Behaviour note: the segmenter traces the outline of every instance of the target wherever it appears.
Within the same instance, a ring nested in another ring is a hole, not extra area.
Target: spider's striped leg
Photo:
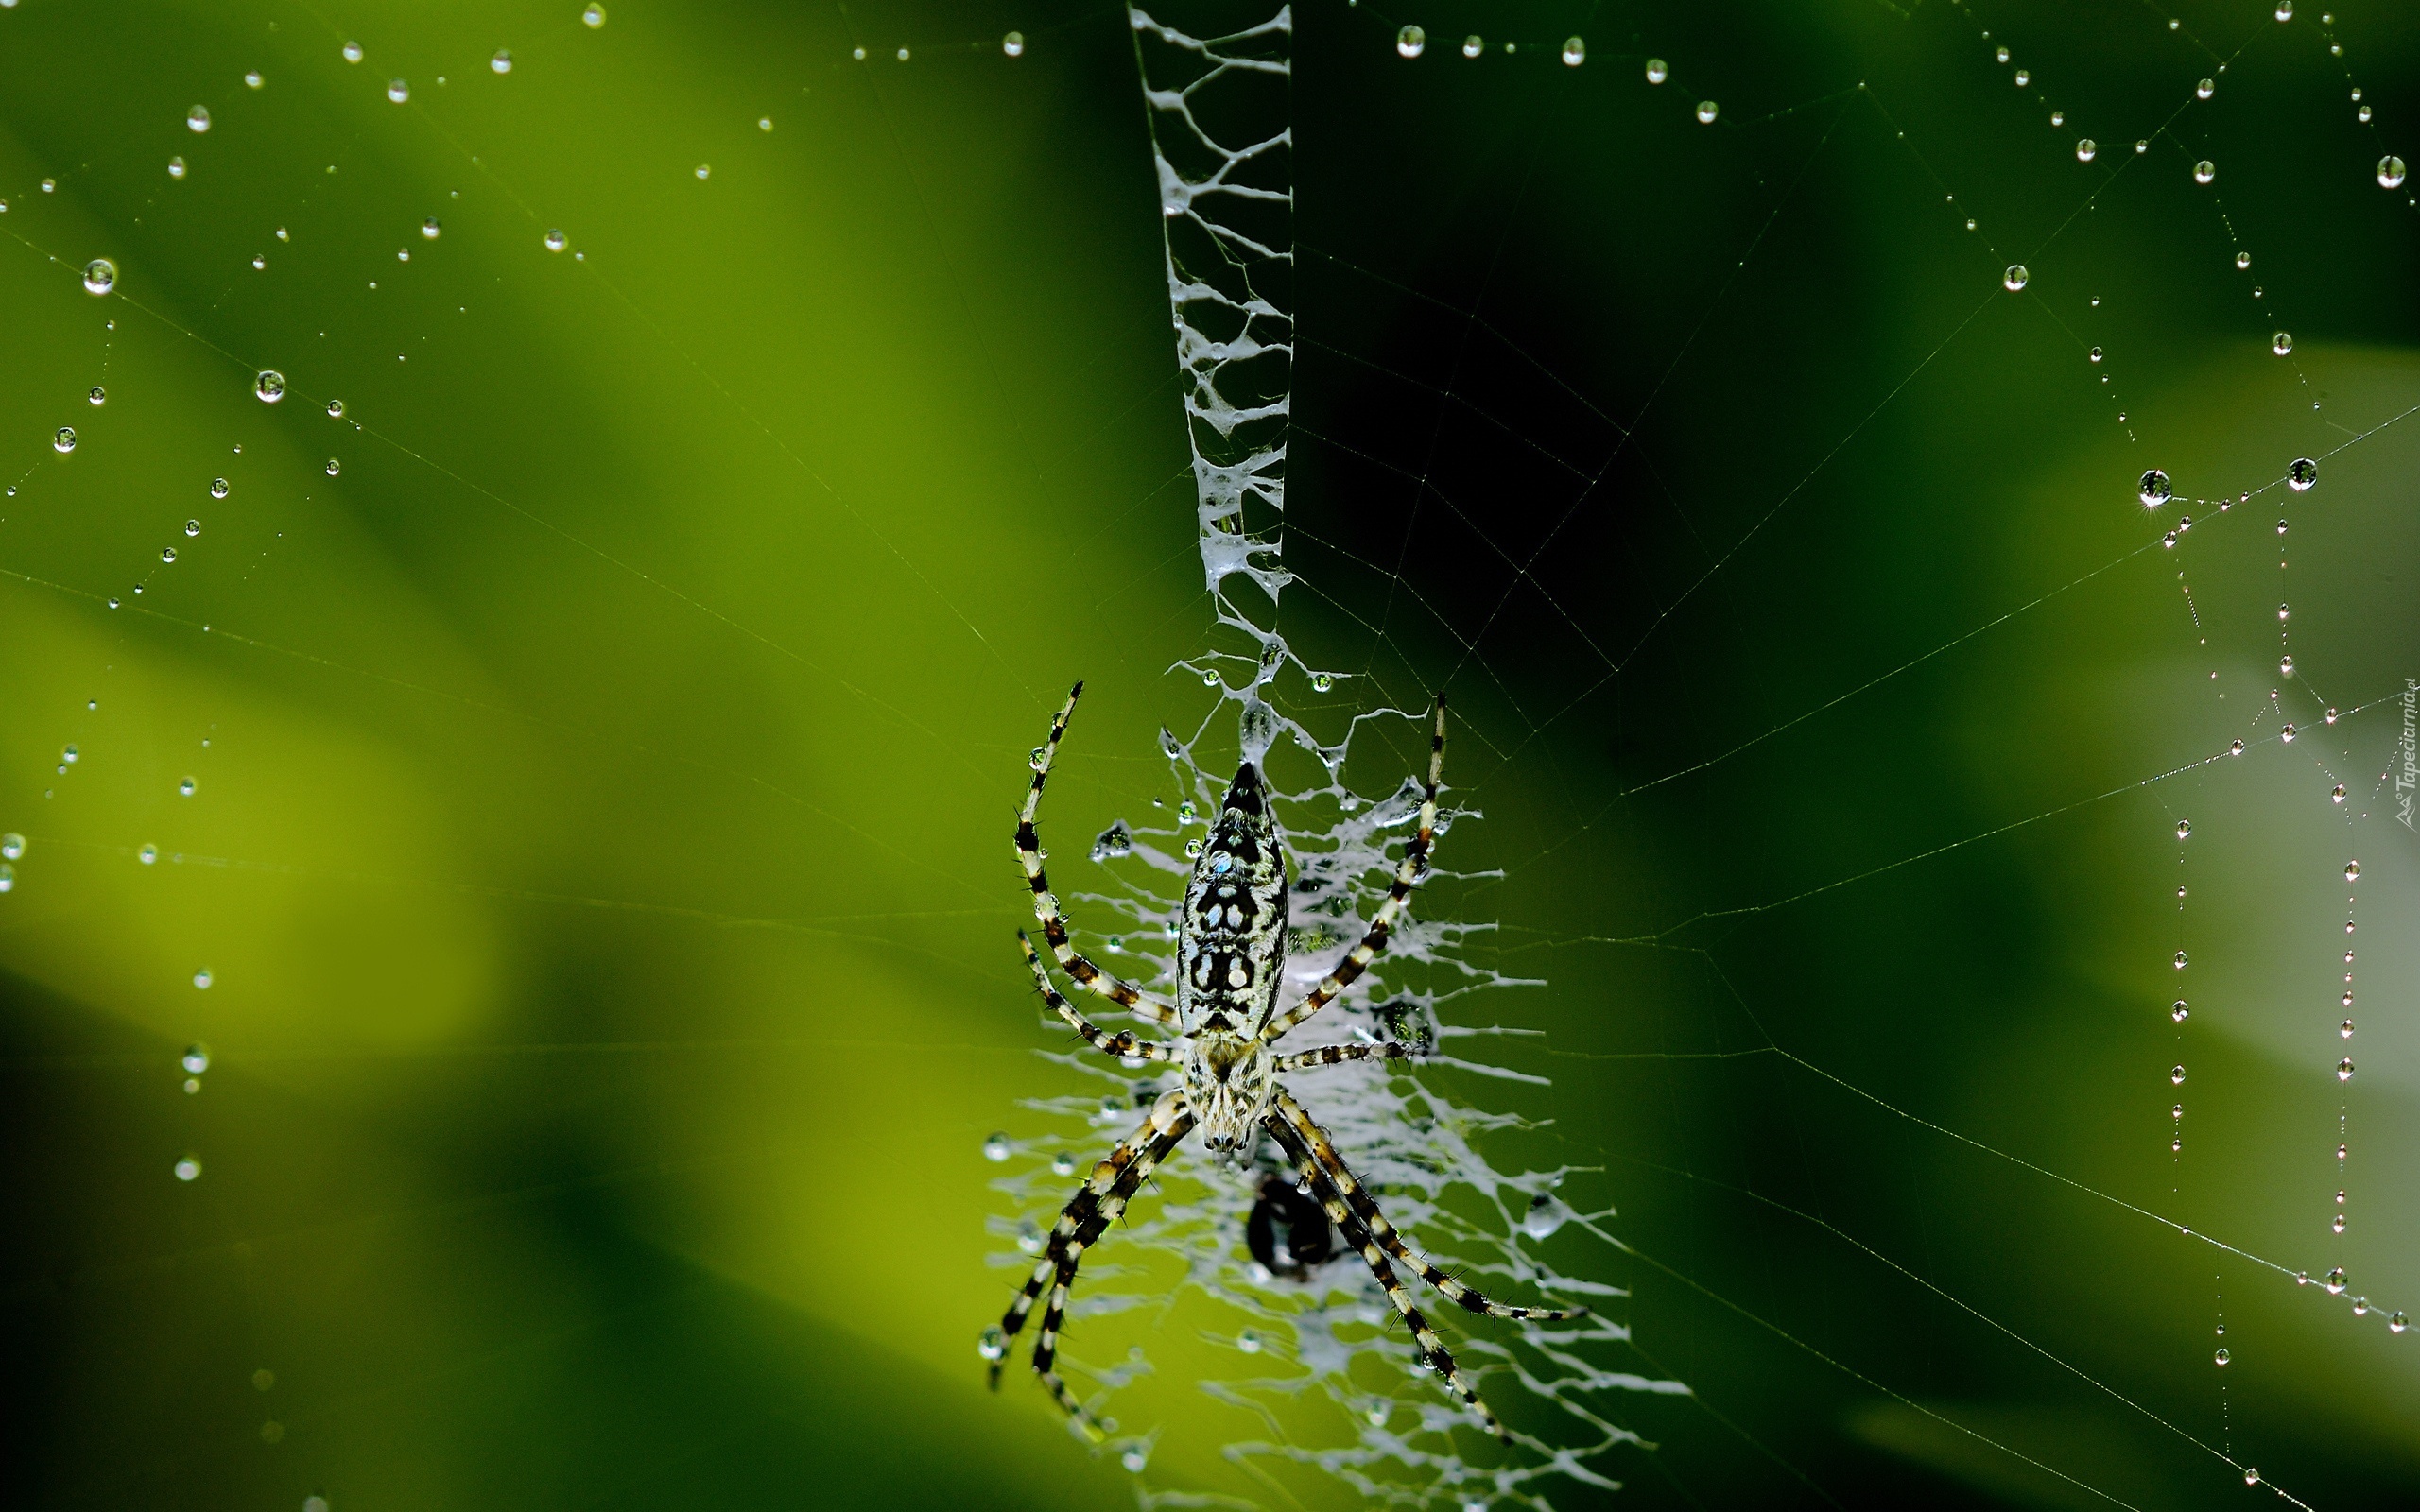
[[[1072,1255],[1080,1255],[1121,1211],[1143,1177],[1191,1127],[1195,1117],[1180,1091],[1171,1091],[1158,1101],[1141,1125],[1095,1166],[1086,1182],[1066,1204],[1052,1229],[1045,1252],[1001,1321],[1003,1354],[1021,1331],[1035,1303],[1046,1288],[1055,1289],[1054,1306],[1063,1307],[1064,1292],[1073,1273]],[[995,1359],[989,1373],[990,1383],[996,1389],[1003,1366]],[[1055,1331],[1055,1317],[1045,1327]]]
[[[1048,739],[1036,757],[1031,780],[1016,834],[1017,852],[1034,896],[1037,919],[1044,936],[1061,969],[1082,988],[1114,1001],[1129,1012],[1152,1022],[1174,1025],[1178,1021],[1174,1007],[1161,999],[1103,971],[1072,948],[1060,904],[1048,885],[1034,821],[1048,771],[1083,686],[1079,680],[1053,719]]]
[[[1173,1045],[1140,1040],[1131,1032],[1109,1033],[1091,1023],[1055,988],[1028,936],[1021,929],[1017,935],[1026,959],[1034,975],[1038,990],[1047,1004],[1087,1041],[1105,1054],[1115,1057],[1157,1061],[1176,1061],[1181,1054]]]
[[[1436,701],[1431,756],[1424,800],[1419,812],[1417,833],[1408,845],[1386,900],[1372,917],[1363,939],[1297,1006],[1273,1018],[1258,1036],[1262,1043],[1273,1043],[1287,1032],[1314,1016],[1365,971],[1377,954],[1385,949],[1395,921],[1406,907],[1411,890],[1426,870],[1432,851],[1445,734],[1445,700],[1441,693]]]
[[[1417,1059],[1433,1053],[1433,1044],[1426,1042],[1408,1044],[1396,1041],[1327,1046],[1277,1057],[1272,1066],[1273,1074],[1282,1074],[1296,1071],[1363,1060]]]
[[[1450,1390],[1462,1399],[1491,1434],[1509,1444],[1512,1436],[1503,1424],[1480,1400],[1473,1383],[1461,1374],[1451,1353],[1396,1276],[1380,1246],[1339,1192],[1312,1152],[1283,1114],[1271,1111],[1265,1125],[1295,1162],[1304,1181],[1319,1198],[1347,1242],[1355,1246],[1414,1336],[1421,1363],[1443,1378]]]
[[[1188,1108],[1142,1152],[1101,1202],[1098,1211],[1070,1241],[1062,1255],[1031,1357],[1032,1368],[1062,1408],[1080,1424],[1088,1436],[1097,1442],[1104,1435],[1101,1428],[1055,1370],[1057,1342],[1081,1254],[1116,1222],[1142,1183],[1190,1130],[1195,1118]]]
[[[1287,1090],[1278,1090],[1270,1121],[1283,1120],[1320,1166],[1325,1184],[1340,1194],[1364,1229],[1440,1293],[1471,1313],[1498,1317],[1542,1321],[1564,1321],[1588,1315],[1585,1306],[1561,1309],[1498,1303],[1443,1272],[1401,1235],[1352,1173],[1325,1133]]]

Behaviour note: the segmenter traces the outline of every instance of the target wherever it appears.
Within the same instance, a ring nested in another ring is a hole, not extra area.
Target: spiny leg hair
[[[1047,883],[1034,820],[1049,769],[1083,685],[1078,680],[1052,722],[1049,736],[1035,765],[1016,834],[1016,849],[1034,898],[1035,910],[1042,933],[1060,967],[1080,988],[1109,999],[1138,1017],[1164,1025],[1177,1022],[1174,1006],[1102,971],[1072,948],[1062,910]]]
[[[1445,734],[1445,701],[1442,693],[1436,699],[1430,765],[1416,833],[1408,846],[1385,902],[1373,916],[1364,937],[1298,1006],[1273,1017],[1258,1037],[1263,1043],[1273,1043],[1287,1032],[1314,1016],[1361,974],[1387,945],[1395,920],[1407,905],[1409,894],[1426,870],[1432,851]]]
[[[1181,1052],[1173,1045],[1141,1040],[1131,1032],[1110,1033],[1090,1022],[1068,1000],[1057,991],[1028,934],[1020,929],[1018,938],[1026,959],[1034,975],[1038,990],[1049,1006],[1088,1042],[1106,1055],[1119,1058],[1169,1062],[1181,1059]]]
[[[1561,1309],[1500,1304],[1439,1269],[1426,1255],[1409,1244],[1354,1176],[1328,1137],[1289,1092],[1280,1089],[1270,1122],[1282,1120],[1290,1127],[1299,1143],[1314,1156],[1328,1184],[1339,1191],[1350,1206],[1357,1221],[1384,1246],[1443,1296],[1471,1313],[1496,1317],[1538,1321],[1566,1321],[1588,1315],[1586,1307]]]
[[[1339,1193],[1309,1148],[1282,1115],[1272,1111],[1265,1125],[1295,1163],[1304,1182],[1318,1198],[1347,1242],[1354,1245],[1413,1334],[1421,1363],[1443,1378],[1449,1388],[1477,1415],[1487,1431],[1504,1442],[1512,1442],[1509,1431],[1479,1398],[1473,1383],[1461,1374],[1450,1351],[1394,1273],[1380,1246]]]

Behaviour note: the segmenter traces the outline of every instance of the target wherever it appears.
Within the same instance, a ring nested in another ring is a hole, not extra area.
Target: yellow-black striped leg
[[[1426,1043],[1408,1044],[1395,1041],[1327,1046],[1278,1057],[1272,1066],[1275,1074],[1363,1060],[1420,1059],[1432,1053],[1434,1045]]]
[[[1056,989],[1028,936],[1021,929],[1017,935],[1026,959],[1034,975],[1038,990],[1047,1005],[1087,1041],[1104,1054],[1123,1059],[1172,1062],[1182,1058],[1176,1046],[1141,1040],[1131,1032],[1108,1032],[1090,1022]]]
[[[1173,1005],[1103,971],[1072,948],[1063,912],[1047,882],[1035,822],[1047,774],[1083,686],[1079,680],[1054,718],[1046,744],[1032,758],[1033,774],[1016,834],[1016,850],[1033,894],[1039,927],[1061,969],[1082,989],[1106,997],[1136,1016],[1156,1023],[1173,1024],[1178,1021]]]
[[[1115,1224],[1141,1185],[1192,1127],[1194,1117],[1188,1109],[1146,1148],[1101,1203],[1099,1210],[1069,1243],[1062,1258],[1037,1335],[1031,1367],[1063,1411],[1073,1418],[1087,1436],[1098,1443],[1105,1432],[1055,1370],[1057,1343],[1081,1254]]]
[[[1265,1124],[1349,1244],[1354,1245],[1413,1334],[1421,1363],[1443,1378],[1450,1391],[1461,1399],[1492,1435],[1510,1443],[1510,1432],[1478,1397],[1474,1383],[1461,1374],[1450,1351],[1394,1273],[1382,1247],[1337,1189],[1305,1141],[1284,1115],[1272,1111]]]
[[[1415,836],[1409,842],[1385,902],[1372,917],[1364,937],[1298,1006],[1273,1017],[1258,1037],[1263,1043],[1273,1043],[1287,1032],[1314,1016],[1361,974],[1386,947],[1396,919],[1406,907],[1411,890],[1426,870],[1432,850],[1445,733],[1445,704],[1442,694],[1437,697],[1429,770]]]
[[[1325,1181],[1344,1198],[1357,1220],[1379,1244],[1446,1297],[1471,1313],[1496,1317],[1539,1321],[1565,1321],[1588,1315],[1584,1306],[1564,1309],[1500,1304],[1441,1270],[1422,1252],[1409,1244],[1380,1211],[1374,1199],[1355,1177],[1325,1133],[1288,1091],[1278,1090],[1270,1121],[1282,1121],[1290,1128],[1298,1143],[1315,1159]]]
[[[1194,1115],[1180,1091],[1170,1091],[1158,1101],[1141,1125],[1095,1166],[1085,1183],[1065,1205],[1049,1236],[1044,1255],[1001,1320],[998,1351],[990,1369],[990,1384],[997,1387],[1005,1356],[1046,1287],[1052,1295],[1037,1342],[1034,1367],[1064,1408],[1089,1427],[1098,1430],[1052,1371],[1058,1329],[1079,1258],[1115,1222],[1150,1170],[1173,1149],[1194,1124]]]

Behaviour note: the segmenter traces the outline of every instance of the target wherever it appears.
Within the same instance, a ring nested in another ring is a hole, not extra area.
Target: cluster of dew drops
[[[1427,51],[1429,39],[1423,26],[1406,23],[1395,35],[1395,50],[1403,60],[1420,60]],[[1568,68],[1578,68],[1587,60],[1585,39],[1576,34],[1566,38],[1559,49],[1560,61]],[[1670,77],[1670,65],[1662,58],[1651,57],[1644,61],[1643,73],[1648,84],[1662,85]],[[1460,55],[1467,60],[1477,60],[1486,55],[1490,46],[1479,33],[1465,34],[1459,46]],[[1713,125],[1720,116],[1720,105],[1712,99],[1703,99],[1695,108],[1695,117],[1701,124]],[[1499,43],[1501,54],[1516,54],[1521,45],[1510,40]]]

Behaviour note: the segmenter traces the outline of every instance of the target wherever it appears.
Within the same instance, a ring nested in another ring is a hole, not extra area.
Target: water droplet
[[[1004,1132],[994,1132],[984,1141],[982,1147],[983,1158],[995,1163],[1006,1162],[1012,1151],[1012,1145],[1009,1136]]]
[[[2138,497],[2145,507],[2154,508],[2162,507],[2172,497],[2172,486],[2169,475],[2159,469],[2153,469],[2144,472],[2138,482]]]
[[[118,271],[115,264],[110,258],[94,258],[86,265],[83,274],[83,285],[89,293],[97,296],[109,294],[115,284]]]
[[[2275,19],[2281,23],[2290,21],[2293,14],[2293,7],[2292,0],[2277,0],[2274,11]]]
[[[2346,1287],[2346,1278],[2342,1267],[2339,1266],[2330,1269],[2323,1279],[2323,1282],[2332,1295],[2341,1295]]]
[[[2325,713],[2325,722],[2332,726],[2339,719],[2339,711],[2333,707],[2328,707]]]
[[[2216,171],[2214,163],[2208,160],[2203,160],[2194,164],[2193,177],[2197,183],[2206,185],[2214,180]]]
[[[1576,35],[1565,39],[1561,54],[1562,60],[1566,67],[1579,67],[1585,60],[1585,45],[1582,38]]]
[[[589,4],[582,12],[581,21],[589,27],[593,29],[601,27],[606,22],[607,17],[605,8],[598,4]]]
[[[1645,77],[1651,85],[1659,85],[1666,81],[1668,77],[1668,67],[1665,60],[1658,58],[1649,58],[1645,64]]]
[[[2347,1057],[2339,1061],[2336,1073],[2340,1081],[2349,1081],[2355,1071],[2354,1062]]]
[[[2281,658],[2279,666],[2281,675],[2290,678],[2294,674],[2294,663],[2293,659],[2290,654]]]
[[[493,72],[499,75],[508,74],[513,69],[513,58],[509,49],[499,49],[492,58],[490,66]]]
[[[441,234],[441,224],[436,216],[429,216],[422,223],[421,233],[424,239],[434,240]]]
[[[2014,81],[2016,87],[2021,88],[2027,87],[2031,79],[2028,69],[2018,68],[2014,75]]]
[[[1021,32],[1011,31],[1006,34],[1002,43],[1002,50],[1005,56],[1011,58],[1021,57],[1025,49],[1026,43]]]
[[[286,386],[285,377],[282,373],[273,369],[265,369],[257,372],[254,388],[255,394],[263,403],[275,404],[284,398]]]
[[[1177,817],[1180,825],[1188,825],[1196,822],[1199,813],[1190,799],[1180,802],[1177,812]]]
[[[1461,44],[1461,51],[1464,58],[1477,59],[1483,50],[1483,41],[1478,33],[1466,36]]]
[[[0,834],[0,858],[10,860],[19,859],[25,854],[26,844],[24,834],[11,832],[5,834]]]
[[[2186,1068],[2181,1064],[2171,1067],[2171,1083],[2180,1086],[2186,1078]]]
[[[211,114],[205,105],[196,104],[187,112],[186,122],[190,130],[196,133],[203,133],[209,131],[212,122]]]
[[[158,856],[158,850],[155,844],[147,843],[138,848],[137,856],[139,863],[146,866],[156,864]]]
[[[2004,65],[2010,61],[2011,54],[2008,47],[2002,45],[1996,48],[1996,60],[1999,63]]]
[[[1702,124],[1711,124],[1717,119],[1719,112],[1719,104],[1710,98],[1699,102],[1695,112],[1697,120]]]
[[[172,179],[182,180],[186,175],[187,169],[185,162],[181,156],[172,156],[167,166],[167,172]]]
[[[2277,618],[2282,623],[2289,619],[2290,610],[2289,605],[2281,603],[2277,611]]]
[[[2181,841],[2189,838],[2192,833],[2192,827],[2189,820],[2180,820],[2175,827],[2176,837]]]
[[[179,791],[182,796],[192,797],[196,790],[196,781],[193,777],[187,776],[182,780],[179,785]]]
[[[60,454],[71,453],[77,446],[77,436],[73,427],[61,426],[55,432],[53,441],[54,449]]]
[[[173,563],[177,558],[177,553],[173,546],[162,547],[161,558],[164,563]]]
[[[2282,726],[2280,733],[2282,742],[2288,744],[2292,743],[2296,736],[2296,729],[2290,721]]]
[[[386,90],[386,96],[393,103],[402,104],[408,100],[410,92],[407,82],[401,78],[395,78],[390,80]]]
[[[2347,883],[2356,882],[2361,873],[2361,868],[2358,860],[2348,862],[2344,869],[2344,878]]]
[[[553,252],[561,252],[567,244],[565,233],[559,229],[552,229],[544,233],[544,244],[546,249]]]
[[[340,473],[340,463],[339,459],[332,457],[326,462],[324,470],[327,475],[336,476]]]
[[[340,399],[331,399],[326,405],[326,412],[331,419],[342,419],[346,412],[345,403]]]
[[[2003,276],[2004,287],[2013,292],[2022,290],[2027,284],[2030,279],[2030,273],[2023,265],[2011,265],[2006,269]]]
[[[2399,1310],[2389,1315],[2388,1326],[2392,1332],[2398,1333],[2405,1332],[2409,1326],[2408,1315]]]
[[[1120,1463],[1128,1471],[1139,1473],[1147,1467],[1150,1456],[1149,1445],[1137,1444],[1127,1448],[1120,1455]]]
[[[1198,858],[1203,850],[1203,843],[1201,838],[1195,837],[1186,841],[1184,847],[1184,854],[1189,858]]]
[[[2331,795],[2332,803],[2341,804],[2345,800],[2346,790],[2343,784],[2338,784],[2333,789]]]
[[[978,1336],[977,1352],[982,1359],[989,1361],[997,1361],[1003,1358],[1007,1351],[1007,1344],[1002,1331],[996,1324],[985,1328]]]
[[[341,53],[347,62],[358,64],[365,55],[362,48],[357,42],[348,41],[342,46]]]
[[[1541,1193],[1533,1196],[1530,1208],[1521,1220],[1522,1232],[1534,1239],[1545,1239],[1560,1229],[1571,1217],[1570,1210],[1552,1194]]]
[[[198,1156],[188,1154],[177,1160],[173,1167],[174,1177],[181,1182],[190,1182],[198,1178],[202,1170],[202,1164]]]
[[[2316,462],[2312,459],[2306,457],[2297,459],[2290,465],[2287,477],[2290,488],[2296,491],[2307,491],[2314,486],[2317,480],[2318,471]]]
[[[212,971],[206,967],[195,971],[192,979],[193,985],[198,989],[206,990],[213,985],[214,977]]]
[[[711,170],[710,165],[701,163],[695,170],[695,177],[701,180],[709,179]]]
[[[1243,1353],[1253,1354],[1259,1353],[1263,1346],[1260,1336],[1253,1330],[1246,1329],[1239,1332],[1236,1338],[1237,1347]]]
[[[1015,1242],[1020,1250],[1028,1255],[1040,1255],[1045,1246],[1045,1236],[1039,1225],[1030,1217],[1022,1221],[1018,1229]]]
[[[2244,1484],[2248,1486],[2256,1486],[2259,1482],[2259,1473],[2256,1468],[2247,1466],[2244,1469],[2243,1474]]]
[[[198,1075],[207,1072],[210,1064],[210,1053],[206,1044],[197,1042],[188,1046],[181,1057],[181,1064],[188,1074]]]
[[[2286,356],[2292,351],[2293,339],[2290,333],[2281,330],[2273,335],[2273,352],[2279,356]]]
[[[1401,57],[1408,59],[1416,59],[1426,51],[1426,32],[1420,26],[1408,24],[1399,30],[1396,39],[1396,49]]]
[[[1076,1169],[1076,1162],[1072,1154],[1063,1151],[1054,1155],[1050,1165],[1054,1175],[1063,1177],[1073,1175]]]
[[[1131,854],[1133,847],[1132,835],[1124,820],[1115,822],[1098,835],[1090,852],[1090,858],[1096,863]]]
[[[2235,260],[2235,265],[2238,270],[2247,269],[2252,260],[2248,251],[2238,251]]]
[[[73,765],[78,762],[80,758],[79,747],[71,744],[64,747],[61,754],[61,762],[66,765]]]
[[[2377,168],[2377,180],[2380,186],[2389,190],[2400,187],[2405,181],[2407,175],[2406,163],[2398,156],[2391,154],[2380,159]]]
[[[2230,1357],[2229,1349],[2220,1347],[2215,1352],[2214,1357],[2215,1364],[2220,1366],[2224,1366],[2229,1363]]]

